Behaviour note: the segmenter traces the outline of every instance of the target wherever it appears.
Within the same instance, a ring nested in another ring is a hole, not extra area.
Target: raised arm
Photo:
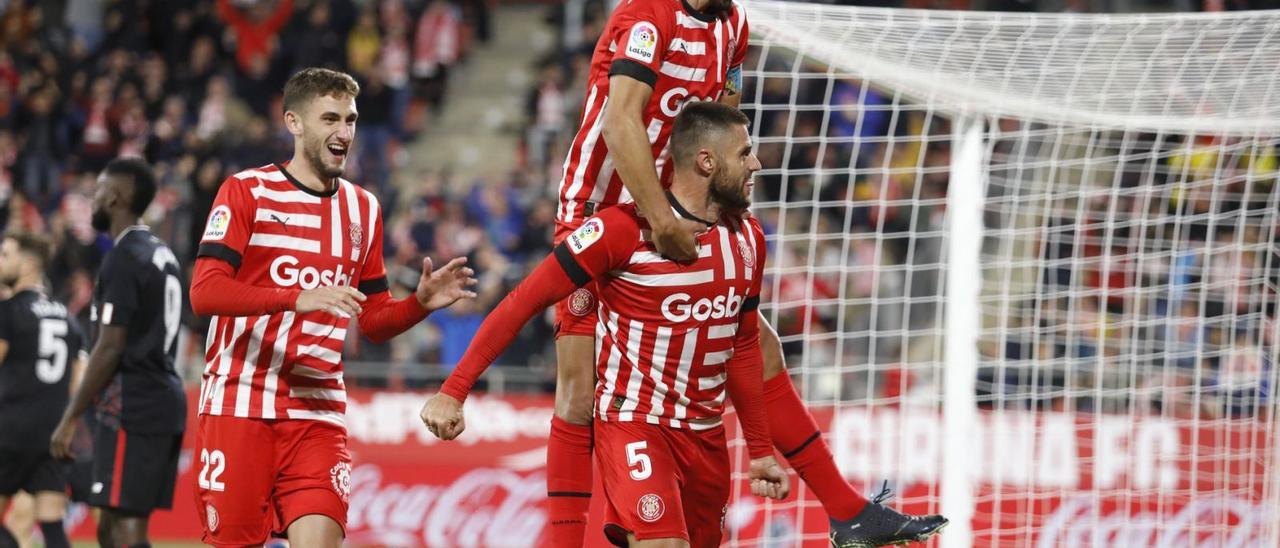
[[[652,83],[646,83],[627,73],[615,73],[610,79],[610,98],[605,114],[602,134],[613,158],[615,168],[628,192],[649,221],[654,233],[654,243],[660,253],[677,260],[692,260],[696,258],[696,247],[692,231],[681,229],[670,207],[660,183],[650,142],[643,121],[642,115],[653,91]],[[622,59],[622,66],[639,71]]]
[[[635,219],[620,206],[608,209],[589,219],[576,231],[559,244],[486,318],[456,367],[437,394],[427,401],[419,415],[425,424],[440,439],[453,439],[463,431],[462,403],[480,376],[507,347],[527,321],[550,305],[568,296],[576,289],[602,276],[628,260],[640,237],[640,229]]]
[[[525,324],[534,316],[556,302],[568,296],[580,285],[574,282],[563,265],[560,249],[567,249],[561,246],[538,265],[531,274],[506,296],[486,318],[457,366],[441,388],[441,392],[459,401],[465,400],[478,378],[508,346]]]
[[[659,253],[680,261],[696,260],[697,250],[692,231],[684,228],[671,211],[660,183],[651,142],[643,119],[645,110],[651,100],[667,45],[674,34],[674,14],[668,9],[655,11],[656,2],[627,2],[619,6],[611,18],[609,28],[612,35],[602,37],[617,45],[610,65],[609,92],[605,106],[602,135],[608,148],[616,170],[628,192],[651,226],[655,245]]]

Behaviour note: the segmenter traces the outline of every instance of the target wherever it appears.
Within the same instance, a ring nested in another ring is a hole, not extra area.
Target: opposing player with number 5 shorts
[[[390,297],[382,253],[383,216],[375,196],[341,177],[355,137],[357,83],[347,74],[312,67],[295,74],[284,87],[285,122],[296,142],[292,161],[242,171],[228,178],[219,189],[200,244],[190,296],[195,313],[213,316],[206,342],[206,363],[199,401],[197,508],[207,543],[219,546],[261,545],[271,534],[286,535],[293,546],[338,547],[345,535],[351,468],[344,418],[346,400],[341,353],[352,318],[357,318],[362,334],[375,341],[387,340],[460,298],[475,296],[466,288],[476,282],[461,258],[434,272],[427,258],[414,295],[397,300]]]

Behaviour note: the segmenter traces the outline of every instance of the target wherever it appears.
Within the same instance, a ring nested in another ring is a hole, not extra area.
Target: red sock
[[[816,422],[801,400],[786,372],[782,372],[765,381],[764,390],[765,403],[774,446],[784,457],[822,504],[830,518],[839,521],[850,519],[859,513],[867,503],[866,499],[846,481],[837,468],[832,454]]]
[[[592,426],[569,424],[558,417],[553,417],[547,451],[547,478],[550,528],[547,546],[556,547],[577,547],[583,545],[592,486]]]

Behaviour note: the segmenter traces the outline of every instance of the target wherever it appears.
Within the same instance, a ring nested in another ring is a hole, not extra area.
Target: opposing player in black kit
[[[94,289],[91,319],[97,336],[83,378],[51,441],[51,453],[60,458],[67,457],[76,419],[96,398],[99,423],[93,437],[94,449],[93,476],[89,504],[102,509],[97,538],[102,546],[148,547],[147,530],[149,515],[155,508],[171,508],[186,410],[182,383],[174,368],[175,348],[183,303],[183,287],[175,254],[140,221],[156,192],[155,176],[145,163],[136,159],[117,159],[108,164],[99,178],[93,201],[93,227],[110,233],[116,243],[103,260]]]
[[[0,304],[0,516],[4,513],[13,494],[20,489],[34,495],[36,517],[48,548],[69,547],[62,520],[67,505],[66,482],[63,466],[50,453],[47,443],[69,399],[71,377],[84,345],[82,332],[63,304],[49,299],[45,292],[45,266],[51,255],[51,245],[42,237],[27,233],[9,233],[0,245],[0,282],[14,289],[12,297]],[[0,548],[17,547],[18,543],[8,530],[0,525]]]

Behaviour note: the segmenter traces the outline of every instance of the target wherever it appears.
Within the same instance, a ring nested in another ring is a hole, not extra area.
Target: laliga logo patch
[[[206,503],[206,508],[207,524],[210,532],[214,532],[218,528],[219,522],[219,517],[214,505]]]
[[[655,494],[646,494],[639,499],[637,507],[638,514],[643,521],[648,522],[653,522],[661,518],[665,510],[665,506],[661,498]]]
[[[570,247],[574,254],[579,253],[597,241],[602,237],[604,230],[603,223],[597,218],[592,218],[587,220],[584,224],[567,238]]]
[[[351,466],[349,462],[339,462],[330,470],[331,476],[332,486],[344,502],[348,502],[351,489]]]
[[[354,249],[358,250],[361,248],[363,240],[363,231],[362,226],[359,222],[350,224],[348,233],[350,242]]]
[[[754,268],[754,253],[750,247],[743,241],[739,239],[738,244],[738,251],[742,259],[743,264],[748,268]]]
[[[220,205],[211,211],[202,240],[220,240],[224,238],[227,232],[231,218],[231,210],[225,205]]]
[[[591,312],[594,307],[594,298],[590,292],[584,288],[579,288],[573,292],[569,298],[568,308],[571,313],[577,316],[586,316]]]
[[[626,47],[626,56],[648,63],[654,60],[658,35],[656,27],[651,23],[642,21],[633,25]]]

